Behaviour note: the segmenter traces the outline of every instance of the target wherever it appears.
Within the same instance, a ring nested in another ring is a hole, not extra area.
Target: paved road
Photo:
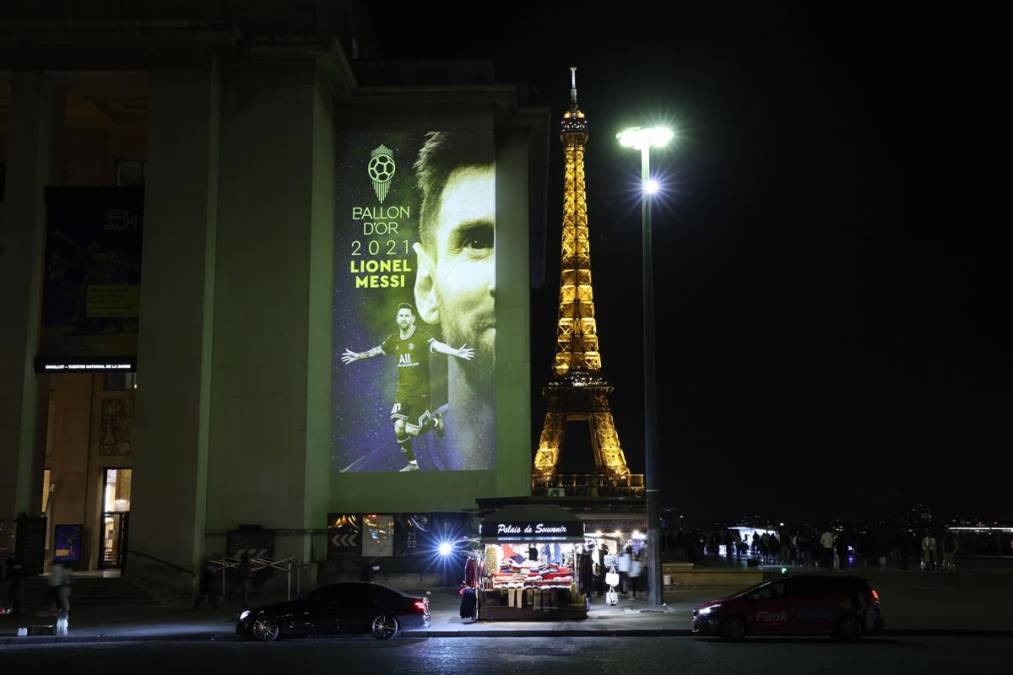
[[[701,638],[508,638],[400,639],[387,643],[355,637],[338,639],[289,640],[271,644],[247,643],[148,642],[0,647],[0,673],[35,673],[76,672],[90,675],[184,673],[304,674],[315,673],[511,673],[525,672],[582,673],[637,673],[643,675],[680,672],[701,675],[739,673],[785,675],[796,673],[844,674],[967,673],[982,675],[1013,672],[1013,640],[1001,638],[924,638],[868,639],[854,645],[823,639],[754,639],[732,644]]]

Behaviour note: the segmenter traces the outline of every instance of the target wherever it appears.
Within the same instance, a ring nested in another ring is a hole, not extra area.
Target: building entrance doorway
[[[108,468],[104,470],[103,493],[103,512],[100,533],[98,567],[104,569],[123,569],[126,558],[129,526],[130,494],[132,470],[128,468]]]

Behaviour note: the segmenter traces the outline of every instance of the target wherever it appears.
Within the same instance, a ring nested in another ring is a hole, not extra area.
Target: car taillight
[[[416,610],[422,613],[426,613],[428,608],[426,603],[422,600],[419,600],[412,603]]]
[[[878,603],[880,600],[880,598],[878,593],[875,589],[871,589],[871,597],[873,601]]]

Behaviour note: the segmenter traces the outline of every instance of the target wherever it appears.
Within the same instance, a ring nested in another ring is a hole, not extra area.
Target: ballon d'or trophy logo
[[[368,173],[371,179],[378,200],[382,204],[387,196],[392,178],[395,172],[396,168],[391,149],[382,144],[371,151],[371,157],[368,166]]]

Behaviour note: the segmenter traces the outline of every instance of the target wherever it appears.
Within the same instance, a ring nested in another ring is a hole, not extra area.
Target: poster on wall
[[[395,554],[400,557],[427,554],[427,544],[430,537],[430,516],[426,514],[400,514],[396,517],[395,540]]]
[[[134,398],[113,397],[101,399],[100,412],[101,410],[98,455],[103,456],[126,456],[131,453],[133,440],[134,412]]]
[[[494,140],[491,132],[402,130],[398,131],[349,131],[339,135],[334,246],[332,438],[332,468],[339,472],[420,472],[493,469],[495,460],[495,185]]]
[[[47,187],[45,191],[47,223],[40,354],[46,357],[124,357],[130,364],[136,353],[140,294],[143,187]],[[99,360],[100,369],[115,370]]]
[[[362,558],[376,557],[392,557],[394,553],[394,519],[393,515],[363,514]]]
[[[81,539],[83,526],[79,524],[60,524],[54,526],[54,546],[53,561],[68,564],[76,564],[81,562]]]
[[[358,555],[361,548],[361,537],[360,518],[359,514],[337,513],[330,513],[328,517],[328,557],[332,558],[350,555]]]

